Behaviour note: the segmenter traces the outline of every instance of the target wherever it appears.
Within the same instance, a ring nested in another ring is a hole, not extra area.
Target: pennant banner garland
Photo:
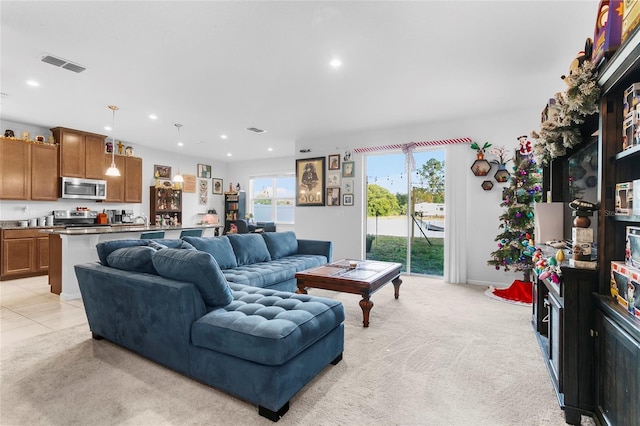
[[[413,147],[430,146],[435,146],[448,145],[462,143],[471,143],[473,139],[466,137],[461,138],[456,138],[432,141],[411,142],[413,145]],[[355,148],[354,151],[356,153],[361,153],[376,152],[388,150],[397,150],[402,149],[408,144],[390,144],[392,145],[387,145],[375,147]]]

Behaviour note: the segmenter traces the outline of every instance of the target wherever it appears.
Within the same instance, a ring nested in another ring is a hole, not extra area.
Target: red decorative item
[[[515,280],[511,285],[511,286],[505,289],[497,289],[492,286],[484,293],[491,298],[509,303],[530,306],[532,303],[532,283],[527,281]]]
[[[522,135],[517,138],[519,142],[519,150],[521,155],[528,155],[532,153],[532,145],[531,141],[528,140],[526,135]]]

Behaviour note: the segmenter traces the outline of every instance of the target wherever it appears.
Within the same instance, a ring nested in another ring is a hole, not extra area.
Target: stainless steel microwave
[[[105,200],[107,195],[106,188],[107,184],[105,180],[85,179],[81,178],[61,177],[61,190],[62,198],[99,200]]]

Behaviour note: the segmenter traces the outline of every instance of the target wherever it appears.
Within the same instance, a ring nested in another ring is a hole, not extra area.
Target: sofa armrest
[[[298,239],[298,254],[307,254],[322,255],[326,257],[328,262],[332,262],[332,241],[310,240],[302,239]]]
[[[191,326],[198,319],[207,313],[203,299],[194,284],[172,280],[155,275],[125,271],[103,266],[97,263],[74,265],[90,329],[95,334],[184,374],[189,374],[189,354]]]

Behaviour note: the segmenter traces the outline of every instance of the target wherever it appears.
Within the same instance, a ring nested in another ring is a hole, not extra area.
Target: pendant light
[[[115,149],[116,145],[115,138],[115,113],[119,108],[114,105],[109,105],[108,107],[112,112],[112,159],[111,166],[107,170],[105,174],[108,176],[112,176],[116,177],[121,175],[118,169],[115,164]]]
[[[183,177],[180,173],[180,168],[179,170],[180,164],[180,157],[178,157],[179,159],[178,170],[176,175],[174,176],[173,181],[175,183],[181,183],[185,182]],[[182,126],[182,124],[174,124],[175,126],[178,130],[178,142],[179,146],[181,144],[180,133],[180,129]]]

